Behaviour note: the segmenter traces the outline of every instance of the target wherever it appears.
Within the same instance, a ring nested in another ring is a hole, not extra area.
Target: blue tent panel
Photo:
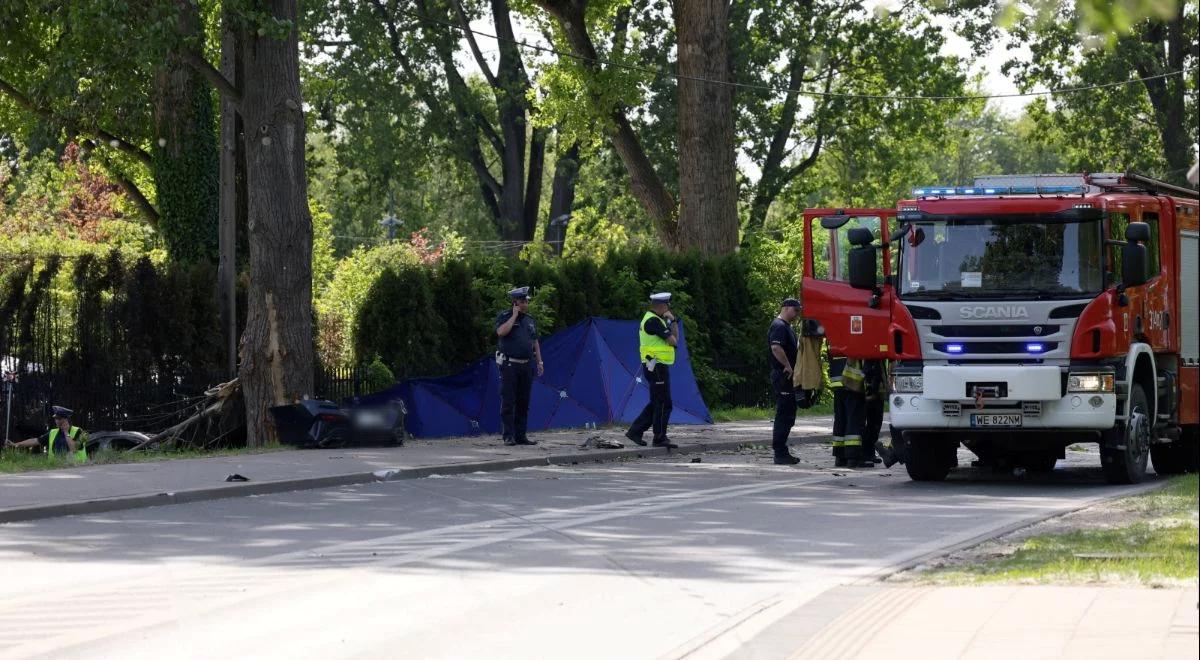
[[[590,318],[541,340],[541,349],[548,370],[534,381],[527,428],[531,431],[633,421],[649,400],[648,387],[642,378],[638,349],[638,322]],[[448,437],[500,432],[499,372],[494,360],[489,355],[456,374],[444,377],[411,379],[383,391],[355,399],[351,405],[374,405],[401,398],[409,411],[405,427],[414,437]],[[671,374],[673,407],[671,424],[696,424],[713,423],[696,384],[682,332]]]

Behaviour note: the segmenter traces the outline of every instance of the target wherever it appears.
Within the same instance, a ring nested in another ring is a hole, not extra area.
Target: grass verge
[[[1197,501],[1199,480],[1196,474],[1173,478],[1167,486],[1159,490],[1098,505],[1090,516],[1104,522],[1085,524],[1076,530],[1031,536],[980,561],[966,563],[954,562],[922,573],[920,581],[944,584],[1036,583],[1120,583],[1137,582],[1153,585],[1182,581],[1195,582],[1199,555],[1198,548]]]
[[[283,445],[273,445],[266,447],[205,450],[153,451],[125,452],[105,451],[90,456],[87,465],[106,464],[139,463],[169,460],[268,453],[293,449]],[[34,454],[26,451],[6,450],[0,453],[0,474],[57,469],[69,469],[83,466],[67,461],[55,461],[47,458],[46,454]]]
[[[730,422],[774,419],[774,408],[762,407],[734,407],[709,410],[715,422]],[[809,408],[797,410],[797,417],[833,415],[832,404],[823,404]]]

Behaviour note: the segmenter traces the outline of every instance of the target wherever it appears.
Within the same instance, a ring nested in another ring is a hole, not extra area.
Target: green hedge
[[[714,259],[695,253],[673,253],[659,249],[645,248],[611,251],[602,262],[583,258],[526,261],[480,256],[444,260],[433,266],[406,262],[379,272],[359,309],[353,332],[353,352],[359,362],[377,356],[400,378],[447,374],[463,367],[495,347],[493,324],[496,314],[508,306],[506,291],[516,285],[530,285],[535,290],[530,307],[544,334],[552,333],[592,316],[620,319],[640,319],[651,291],[672,291],[674,311],[683,319],[696,377],[707,402],[725,401],[728,387],[743,381],[765,385],[765,334],[779,296],[786,293],[755,285],[749,270],[757,256],[749,251]],[[742,365],[743,377],[718,367]]]

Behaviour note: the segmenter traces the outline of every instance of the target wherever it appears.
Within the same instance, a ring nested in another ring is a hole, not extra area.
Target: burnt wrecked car
[[[344,408],[329,400],[309,399],[292,404],[270,408],[281,443],[302,448],[378,447],[403,445],[406,437],[404,422],[407,411],[402,400],[395,400],[379,406]]]

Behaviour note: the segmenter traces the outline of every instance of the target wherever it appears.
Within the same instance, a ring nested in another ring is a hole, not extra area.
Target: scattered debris
[[[227,482],[245,482],[250,481],[250,479],[242,475],[234,473],[227,476],[225,480]]]

